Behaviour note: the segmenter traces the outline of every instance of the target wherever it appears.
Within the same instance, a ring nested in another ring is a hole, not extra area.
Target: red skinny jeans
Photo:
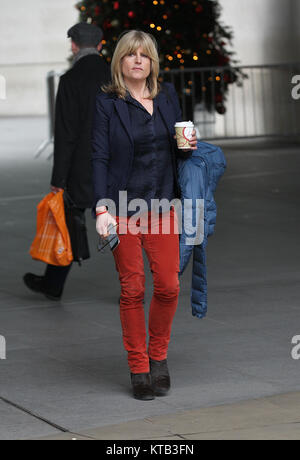
[[[120,314],[123,336],[124,347],[128,353],[128,362],[131,373],[149,373],[149,358],[160,361],[166,359],[171,333],[173,319],[177,308],[179,292],[179,240],[177,215],[175,210],[171,207],[171,211],[160,214],[150,211],[137,219],[134,231],[129,217],[114,216],[119,225],[117,231],[120,239],[120,243],[113,253],[121,285]],[[145,279],[142,247],[145,250],[153,277],[153,294],[150,306],[148,326],[149,330],[149,346],[147,352],[147,335],[143,302],[145,290]]]

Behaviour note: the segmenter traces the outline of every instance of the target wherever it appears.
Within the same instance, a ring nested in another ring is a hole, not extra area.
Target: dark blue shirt
[[[151,207],[151,199],[156,199],[160,200],[164,198],[170,201],[176,196],[174,192],[174,175],[172,163],[170,139],[167,128],[159,111],[156,98],[153,101],[153,113],[152,115],[135,99],[127,91],[126,100],[130,116],[132,132],[134,143],[134,157],[130,176],[127,185],[127,204],[132,200],[138,198],[145,200],[150,211]],[[139,207],[134,211],[128,211],[129,216],[139,211]]]

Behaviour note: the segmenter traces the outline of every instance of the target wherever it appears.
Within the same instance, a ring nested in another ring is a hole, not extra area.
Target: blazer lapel
[[[172,108],[171,103],[167,98],[167,97],[163,91],[162,91],[158,94],[157,98],[158,108],[161,114],[166,126],[167,127],[169,132],[169,136],[172,138],[175,133],[174,124],[175,126],[174,118],[174,114]]]
[[[158,110],[160,111],[163,120],[168,131],[171,149],[171,153],[173,168],[175,177],[177,178],[177,167],[176,160],[175,145],[176,141],[174,140],[175,130],[174,126],[175,122],[174,110],[171,101],[170,102],[164,92],[160,92],[157,97]]]
[[[131,141],[132,145],[134,145],[134,143],[131,130],[131,124],[127,103],[123,100],[119,98],[115,100],[115,106],[117,110],[119,116],[126,130]]]

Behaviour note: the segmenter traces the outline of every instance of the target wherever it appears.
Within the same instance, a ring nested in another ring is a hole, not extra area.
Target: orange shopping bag
[[[42,261],[48,264],[59,266],[67,266],[73,261],[73,257],[70,238],[65,219],[65,214],[63,196],[63,191],[56,194],[50,192],[39,204],[37,208],[37,233],[30,249],[30,253],[33,259]]]

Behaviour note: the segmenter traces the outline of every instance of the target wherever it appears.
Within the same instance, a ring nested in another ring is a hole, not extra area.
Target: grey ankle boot
[[[156,396],[166,396],[170,391],[171,386],[170,377],[167,364],[167,360],[158,361],[150,359],[150,369],[152,384],[153,391]]]
[[[133,391],[134,398],[140,400],[147,401],[155,399],[155,397],[151,384],[151,377],[149,373],[145,373],[135,374],[131,373],[131,380]]]

